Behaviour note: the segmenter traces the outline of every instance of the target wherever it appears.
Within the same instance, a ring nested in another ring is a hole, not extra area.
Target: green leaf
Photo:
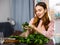
[[[43,42],[40,38],[39,43],[39,44],[43,44]]]

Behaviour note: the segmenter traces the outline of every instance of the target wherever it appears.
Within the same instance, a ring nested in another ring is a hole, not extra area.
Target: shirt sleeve
[[[32,18],[29,23],[29,25],[33,24],[34,22],[33,23],[34,19],[35,18]]]
[[[47,38],[52,38],[54,35],[54,22],[50,22],[48,30],[46,32],[45,30],[42,32],[44,36],[49,37]]]

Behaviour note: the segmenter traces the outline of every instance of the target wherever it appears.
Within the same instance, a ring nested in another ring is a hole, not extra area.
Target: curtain
[[[33,6],[34,8],[33,0],[12,0],[12,11],[11,18],[15,20],[16,24],[15,26],[15,30],[18,30],[23,31],[22,28],[22,23],[27,22],[29,23],[30,19],[33,17]]]

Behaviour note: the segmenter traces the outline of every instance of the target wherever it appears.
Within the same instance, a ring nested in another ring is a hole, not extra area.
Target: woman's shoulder
[[[34,18],[35,17],[31,18],[31,21],[35,20],[34,19]]]
[[[54,20],[50,20],[49,26],[54,25]]]
[[[32,19],[30,20],[29,24],[33,24],[34,22],[34,18],[30,18]]]

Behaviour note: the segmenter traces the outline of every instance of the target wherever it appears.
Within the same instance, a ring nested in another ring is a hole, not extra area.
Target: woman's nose
[[[41,12],[37,12],[38,16],[40,13]]]

